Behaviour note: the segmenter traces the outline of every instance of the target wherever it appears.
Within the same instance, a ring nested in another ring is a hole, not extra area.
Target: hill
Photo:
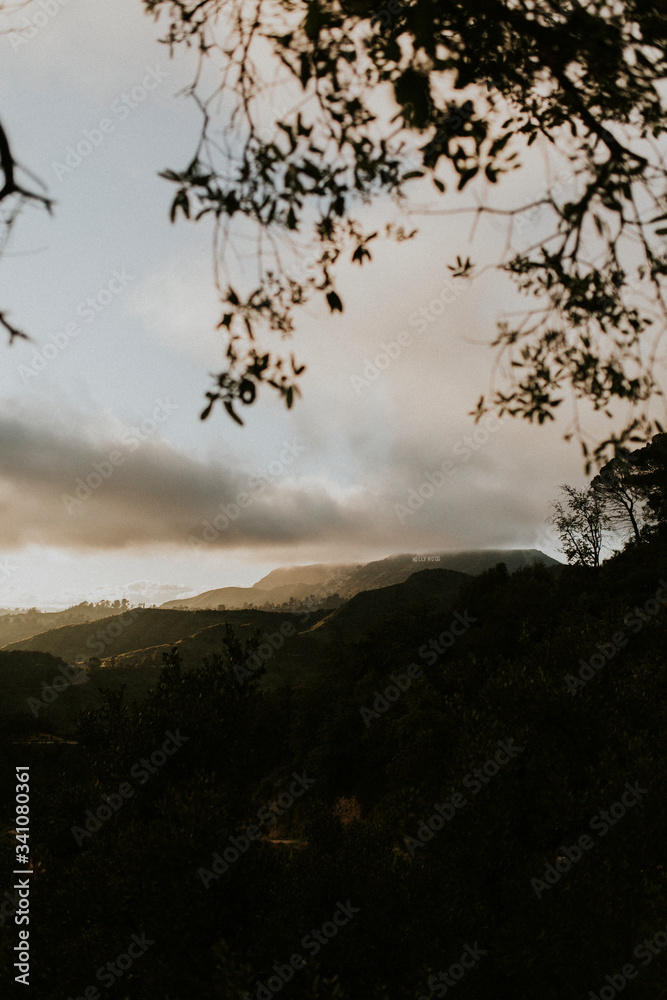
[[[302,566],[280,567],[272,571],[253,585],[253,589],[271,589],[281,587],[286,587],[303,584],[330,592],[336,592],[339,581],[348,577],[352,572],[360,567],[354,564],[329,564],[321,563]]]
[[[127,700],[143,699],[156,684],[164,663],[164,654],[176,647],[186,672],[201,665],[205,658],[226,652],[226,627],[231,625],[241,643],[257,637],[263,672],[259,679],[260,688],[303,687],[326,676],[346,648],[400,633],[401,641],[410,657],[428,638],[425,620],[438,620],[445,629],[449,612],[466,610],[456,600],[462,586],[475,578],[458,570],[441,568],[438,563],[415,563],[412,556],[397,556],[353,570],[350,587],[357,586],[363,576],[373,582],[405,574],[403,581],[359,591],[334,610],[316,608],[306,611],[222,610],[136,609],[95,622],[61,626],[6,645],[0,652],[4,666],[3,714],[31,716],[29,698],[41,698],[40,691],[62,675],[62,664],[84,662],[88,683],[71,686],[53,702],[39,709],[40,723],[62,733],[70,731],[81,709],[99,707],[107,690],[125,688]],[[475,568],[494,562],[495,553],[486,553]],[[458,563],[466,563],[464,554],[458,554]],[[414,566],[425,567],[413,573]]]
[[[184,671],[201,666],[203,659],[224,651],[225,625],[229,622],[243,641],[259,631],[261,639],[279,634],[281,626],[291,625],[294,632],[276,654],[269,644],[268,671],[261,684],[266,687],[303,683],[304,676],[316,676],[316,664],[312,661],[313,641],[298,639],[297,630],[303,628],[304,616],[259,611],[191,612],[141,608],[118,635],[111,636],[108,631],[111,624],[121,625],[112,618],[100,621],[92,632],[88,625],[63,626],[0,649],[0,719],[23,728],[38,725],[46,731],[68,735],[75,731],[77,718],[82,710],[103,707],[106,692],[125,688],[126,701],[143,699],[156,684],[163,666],[163,655],[175,646],[181,655]],[[327,612],[312,611],[306,621],[309,626]],[[68,667],[82,654],[89,660],[84,666]],[[103,642],[97,632],[103,633],[109,641]]]
[[[498,563],[505,562],[509,572],[537,562],[547,566],[561,566],[559,562],[535,549],[512,550],[477,550],[458,552],[444,552],[426,556],[399,554],[365,564],[313,564],[309,566],[282,567],[272,571],[250,588],[226,587],[208,591],[193,597],[166,602],[161,607],[166,609],[189,608],[213,609],[223,605],[228,608],[240,608],[247,604],[257,607],[266,604],[285,605],[292,598],[300,602],[314,592],[320,597],[337,593],[346,599],[360,592],[402,583],[418,570],[445,569],[473,575],[481,574]]]
[[[347,644],[357,642],[378,629],[389,628],[391,618],[409,611],[418,605],[419,614],[429,614],[451,607],[461,586],[469,577],[462,573],[446,570],[416,572],[405,582],[356,595],[338,609],[328,612],[320,609],[306,615],[255,611],[249,619],[247,610],[240,616],[225,615],[226,621],[233,625],[235,633],[244,641],[259,631],[263,639],[269,634],[275,637],[283,624],[293,625],[296,630],[277,650],[263,642],[260,647],[269,655],[263,658],[266,672],[260,680],[260,687],[272,688],[288,685],[299,686],[317,679],[337,653],[341,642]],[[221,650],[226,627],[222,623],[208,626],[173,643],[169,642],[102,659],[102,667],[146,669],[157,672],[162,665],[163,654],[176,646],[186,670],[200,665],[204,657]]]
[[[201,667],[204,659],[223,652],[226,634],[226,624],[210,626],[174,642],[157,645],[103,659],[99,669],[111,678],[121,671],[131,675],[131,688],[135,696],[141,697],[144,690],[156,683],[164,663],[163,656],[174,649],[178,652],[183,670],[188,671]],[[266,641],[260,643],[262,651],[261,661],[266,671],[259,679],[259,687],[269,689],[287,686],[298,686],[317,679],[325,668],[326,658],[321,655],[320,645],[307,633],[295,631],[280,643],[280,633],[276,622],[263,621],[260,626],[259,638],[266,640],[267,636],[273,636],[273,644]],[[257,635],[258,622],[233,625],[235,634],[243,642]],[[299,616],[280,615],[280,625],[293,624],[296,631],[299,626]],[[260,615],[267,615],[266,611],[256,613]],[[287,617],[292,618],[292,622],[286,622]]]
[[[357,641],[370,631],[375,630],[398,613],[404,614],[417,604],[424,615],[450,608],[461,586],[469,577],[464,573],[443,569],[415,572],[404,582],[357,593],[343,605],[332,612],[312,627],[311,632],[328,641],[349,643]]]
[[[560,566],[557,561],[535,549],[518,550],[478,550],[435,553],[429,556],[420,556],[409,554],[395,555],[355,568],[341,585],[340,593],[346,596],[402,582],[418,570],[450,570],[471,575],[479,575],[502,561],[510,572],[535,563],[541,563],[547,566]]]
[[[272,630],[293,617],[296,622],[301,615],[289,616],[282,612],[242,611],[217,611],[205,610],[189,611],[162,609],[135,609],[125,615],[104,619],[95,623],[94,628],[86,624],[60,627],[5,646],[4,650],[26,650],[48,652],[70,663],[96,657],[108,659],[123,654],[158,646],[170,646],[189,636],[195,635],[209,626],[228,623]]]
[[[263,589],[255,585],[251,588],[237,587],[224,587],[208,591],[190,598],[172,600],[161,605],[161,609],[217,609],[221,606],[225,609],[243,609],[245,605],[257,606],[267,604],[281,605],[293,598],[300,600],[307,598],[313,590],[313,584],[296,582],[269,589]]]
[[[127,608],[110,608],[109,602],[97,604],[84,602],[62,611],[52,612],[42,612],[35,608],[19,611],[8,610],[0,615],[0,647],[64,625],[84,623],[122,614]]]

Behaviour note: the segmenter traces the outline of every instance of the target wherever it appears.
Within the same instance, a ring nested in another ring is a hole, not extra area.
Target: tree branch
[[[4,312],[0,312],[0,326],[4,327],[8,331],[10,344],[17,338],[28,340],[30,339],[27,334],[15,327],[7,320]]]
[[[13,194],[17,194],[27,199],[41,202],[51,213],[52,205],[52,200],[45,196],[33,191],[28,190],[17,183],[15,173],[17,164],[13,157],[6,131],[0,121],[0,165],[4,178],[4,183],[0,191],[0,202]]]

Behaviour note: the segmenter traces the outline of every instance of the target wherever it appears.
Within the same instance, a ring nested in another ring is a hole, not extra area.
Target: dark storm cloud
[[[157,405],[143,427],[119,431],[113,439],[101,440],[5,416],[0,416],[0,548],[15,548],[33,544],[79,549],[127,549],[158,545],[186,546],[196,550],[331,545],[353,549],[360,544],[371,545],[384,552],[531,544],[544,522],[544,501],[517,489],[516,472],[503,458],[509,448],[510,425],[492,425],[466,435],[437,433],[431,438],[389,440],[381,455],[352,455],[357,470],[344,485],[326,470],[326,447],[318,431],[285,441],[255,469],[255,475],[240,471],[238,461],[204,462],[159,439],[160,425],[169,415],[169,402]]]
[[[138,429],[121,434],[116,441],[94,442],[81,437],[63,436],[49,428],[4,417],[0,420],[0,505],[3,515],[0,531],[0,546],[11,547],[32,543],[70,547],[122,548],[157,543],[191,544],[199,540],[219,547],[279,543],[352,536],[369,528],[365,514],[330,496],[324,483],[295,483],[291,476],[305,447],[300,441],[286,441],[255,476],[241,474],[221,464],[207,464],[187,456],[170,445],[155,440],[149,425],[147,434]],[[168,403],[154,411],[153,430],[168,407]]]

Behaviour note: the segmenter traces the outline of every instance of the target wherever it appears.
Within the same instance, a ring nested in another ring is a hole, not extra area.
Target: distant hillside
[[[476,550],[452,553],[448,552],[435,553],[427,557],[406,554],[393,556],[369,563],[354,570],[341,586],[340,593],[344,596],[350,596],[359,592],[388,586],[405,581],[412,574],[418,570],[450,570],[471,575],[479,575],[500,562],[504,562],[510,572],[532,563],[540,562],[547,566],[560,565],[557,561],[535,549],[521,550]]]
[[[102,691],[125,687],[127,700],[142,699],[157,682],[163,663],[163,653],[177,646],[186,670],[201,665],[203,658],[222,651],[227,621],[243,639],[259,632],[274,636],[285,623],[292,623],[295,632],[267,662],[268,673],[261,683],[266,687],[303,683],[304,677],[315,678],[322,665],[313,661],[313,640],[302,641],[295,630],[303,627],[303,613],[295,615],[259,611],[191,612],[142,608],[135,618],[128,620],[125,630],[100,649],[97,629],[106,630],[115,620],[110,618],[97,623],[93,632],[88,625],[64,626],[12,645],[13,649],[0,649],[0,727],[3,719],[11,719],[13,726],[20,716],[28,726],[38,726],[49,733],[72,734],[81,709],[99,708],[104,704]],[[101,665],[81,667],[79,677],[88,679],[80,683],[63,685],[63,677],[71,677],[66,664],[74,661],[81,651],[91,658],[97,651]],[[307,620],[308,627],[326,612],[314,611]],[[93,637],[92,648],[86,646],[86,639]],[[60,690],[53,696],[53,681]]]
[[[253,585],[253,589],[267,589],[287,587],[302,584],[331,592],[336,592],[340,580],[346,579],[352,572],[361,567],[354,564],[325,564],[321,563],[302,566],[282,567],[275,569]]]
[[[213,624],[220,620],[220,613],[210,612],[173,612],[166,615],[154,609],[136,609],[124,615],[101,619],[92,624],[69,625],[48,630],[20,641],[6,644],[5,650],[27,650],[48,652],[68,662],[83,658],[110,656],[162,642],[171,642],[202,628],[204,624]]]
[[[336,611],[315,610],[308,613],[269,612],[250,609],[229,611],[161,609],[134,609],[130,614],[104,619],[94,623],[59,627],[10,645],[0,652],[0,668],[4,667],[5,686],[0,672],[0,694],[4,704],[3,713],[29,714],[28,698],[39,696],[42,685],[59,676],[59,664],[75,662],[80,656],[101,661],[85,668],[91,682],[67,688],[39,717],[43,725],[47,721],[59,732],[69,731],[81,708],[101,705],[100,689],[126,687],[128,698],[142,698],[158,680],[164,654],[176,646],[186,670],[199,666],[205,657],[223,651],[226,624],[230,624],[242,639],[260,634],[266,671],[260,680],[261,687],[300,686],[318,679],[344,643],[353,643],[411,608],[418,608],[420,614],[452,606],[457,592],[467,575],[454,570],[417,571],[402,583],[357,594]],[[279,635],[281,626],[290,623],[295,631],[276,647],[265,639]]]
[[[302,600],[314,592],[319,596],[338,593],[343,597],[349,598],[362,591],[385,587],[403,582],[418,570],[446,569],[477,576],[500,562],[504,562],[510,572],[532,563],[540,562],[548,566],[562,565],[557,561],[535,549],[518,550],[479,550],[435,553],[428,557],[405,554],[392,556],[365,564],[313,564],[309,566],[282,567],[272,571],[250,588],[227,587],[209,591],[193,597],[166,602],[161,607],[167,609],[188,608],[215,609],[221,604],[228,608],[241,608],[245,603],[257,606],[267,603],[278,605],[288,602],[292,598]]]
[[[335,611],[314,611],[305,622],[303,613],[249,611],[212,613],[230,623],[242,638],[251,637],[258,629],[262,636],[277,633],[281,624],[288,622],[295,626],[296,632],[285,640],[278,649],[272,649],[264,642],[263,647],[269,654],[264,663],[266,670],[259,685],[268,689],[287,685],[298,686],[313,682],[326,671],[331,658],[338,654],[342,644],[354,643],[376,629],[381,629],[397,616],[415,608],[418,616],[452,608],[458,591],[469,576],[456,571],[436,569],[416,572],[402,583],[357,594]],[[101,662],[102,671],[112,674],[121,669],[143,673],[156,679],[163,662],[163,654],[176,646],[186,670],[198,666],[205,657],[220,651],[226,629],[223,622],[206,626],[181,638],[106,657]],[[189,613],[158,609],[164,616],[181,615],[183,624],[202,621],[205,612]],[[133,680],[133,691],[137,683],[136,676]]]
[[[96,656],[107,661],[114,657],[159,646],[169,648],[183,639],[200,633],[203,629],[228,622],[236,626],[245,626],[251,629],[274,630],[286,621],[300,622],[302,615],[290,615],[284,612],[240,611],[187,611],[163,609],[135,609],[132,613],[118,618],[109,618],[96,622],[93,627],[86,625],[64,626],[6,646],[5,650],[27,650],[51,653],[67,662],[73,662],[82,656],[88,658]]]
[[[269,589],[260,589],[256,584],[252,588],[234,587],[226,587],[208,591],[190,598],[176,599],[159,606],[163,609],[217,609],[221,604],[226,609],[242,609],[245,604],[250,604],[255,606],[267,603],[279,605],[289,601],[291,597],[301,600],[309,596],[313,589],[313,585],[299,582]]]
[[[123,613],[121,608],[116,609],[106,606],[84,603],[58,612],[42,612],[36,609],[18,612],[10,611],[0,615],[0,647],[64,625],[94,621]]]

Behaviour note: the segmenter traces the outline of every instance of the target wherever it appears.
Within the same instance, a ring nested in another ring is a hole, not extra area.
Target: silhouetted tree
[[[646,506],[650,512],[654,525],[663,530],[667,525],[667,433],[660,433],[654,437],[650,443],[643,448],[632,453],[632,474],[630,478],[631,485],[639,490],[646,499]]]
[[[560,488],[565,500],[552,502],[553,514],[548,520],[555,526],[560,538],[562,551],[570,563],[595,568],[599,568],[604,528],[609,524],[598,492],[591,487],[580,490],[563,484]]]
[[[646,496],[632,480],[633,466],[631,461],[619,456],[606,464],[592,481],[591,486],[598,497],[610,526],[626,531],[630,529],[637,544],[641,542],[641,526],[643,522],[642,507],[646,500]]]

